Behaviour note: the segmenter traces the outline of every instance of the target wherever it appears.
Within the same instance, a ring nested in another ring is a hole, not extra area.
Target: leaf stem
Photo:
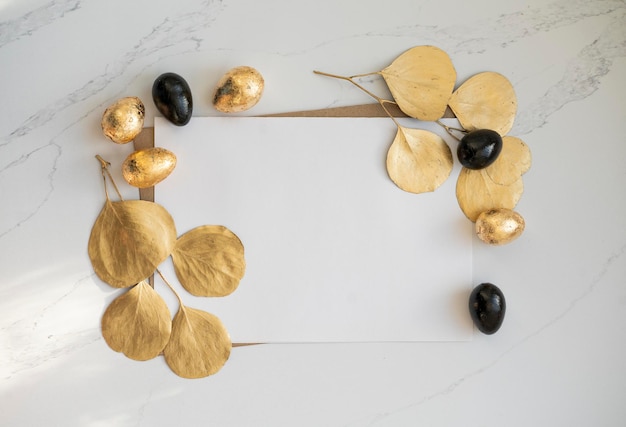
[[[448,126],[444,124],[439,120],[434,121],[442,127],[443,127],[448,134],[458,141],[462,140],[457,136],[457,135],[452,132],[454,131],[459,132],[463,134],[467,134],[467,130]]]
[[[157,267],[156,271],[160,277],[163,281],[176,297],[178,301],[181,308],[185,306],[184,305],[182,300],[180,296],[175,290],[172,286],[167,280],[159,269]]]
[[[358,74],[350,76],[348,77],[351,79],[366,77],[368,77],[374,75],[378,75],[381,73],[379,72],[369,72],[371,73]]]
[[[110,200],[107,185],[107,181],[105,171],[107,171],[108,165],[110,165],[110,163],[106,161],[98,154],[96,157],[99,160],[101,164],[101,170],[103,181],[103,186],[105,194],[106,200],[108,201]]]
[[[379,97],[370,91],[365,88],[353,79],[363,76],[367,76],[375,73],[366,74],[351,76],[347,76],[349,77],[333,74],[327,73],[315,70],[314,69],[314,73],[317,74],[329,77],[348,81],[369,95],[380,103],[382,103],[383,99]]]
[[[354,80],[356,78],[364,77],[377,74],[379,72],[375,72],[363,74],[359,74],[351,76],[343,76],[314,70],[313,72],[316,74],[338,79],[348,81],[377,101],[391,120],[397,125],[395,126],[401,127],[397,120],[393,116],[388,110],[384,104],[393,104],[398,105],[395,101],[385,99],[378,96],[370,91]]]
[[[107,187],[107,183],[106,179],[108,178],[113,186],[120,200],[123,201],[123,197],[112,176],[109,170],[111,163],[103,159],[99,154],[95,156],[101,162],[101,168],[104,181],[104,187],[106,199],[110,201]]]

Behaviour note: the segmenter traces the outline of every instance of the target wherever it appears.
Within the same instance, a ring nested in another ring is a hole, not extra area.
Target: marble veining
[[[27,163],[30,157],[40,152],[44,153],[48,152],[52,152],[52,165],[47,175],[47,181],[48,185],[44,195],[41,199],[37,201],[35,206],[31,210],[27,212],[13,224],[10,224],[5,230],[4,228],[0,229],[0,241],[4,236],[23,224],[38,213],[40,209],[47,201],[54,190],[54,181],[53,179],[57,169],[56,164],[62,152],[61,146],[52,141],[43,147],[39,147],[32,151],[24,154],[19,158],[0,170],[0,179],[5,174],[3,173],[14,167]]]
[[[381,33],[367,33],[365,37],[382,36],[416,37],[442,46],[454,54],[481,54],[490,49],[514,44],[539,32],[547,32],[586,19],[608,15],[612,21],[596,40],[583,48],[576,57],[571,60],[563,77],[542,96],[520,111],[512,134],[523,136],[546,123],[549,116],[571,102],[583,99],[595,92],[599,86],[601,77],[610,71],[613,59],[626,56],[626,37],[623,22],[626,11],[626,3],[616,0],[593,2],[580,1],[574,2],[557,1],[541,8],[537,7],[501,16],[495,20],[476,22],[468,32],[469,25],[437,28],[405,27]],[[205,1],[198,10],[166,18],[157,25],[118,60],[109,64],[103,74],[91,78],[84,85],[64,97],[36,112],[28,120],[1,138],[0,151],[6,146],[44,125],[69,107],[86,102],[107,88],[114,81],[125,75],[133,64],[149,58],[149,64],[143,64],[142,70],[159,60],[165,51],[176,45],[178,54],[202,49],[202,39],[197,33],[215,21],[224,7],[222,1]],[[0,34],[17,34],[5,44],[25,34],[30,34],[42,25],[51,24],[66,14],[78,10],[81,2],[50,2],[19,18],[0,24],[6,30]],[[50,174],[50,192],[36,204],[35,209],[22,217],[20,221],[8,229],[0,231],[0,237],[33,216],[44,203],[52,190],[53,169]],[[1,168],[0,172],[26,162],[32,154],[43,148],[38,141],[35,147]],[[103,107],[103,102],[90,102],[85,116]],[[55,146],[60,156],[61,147],[52,140],[45,144]],[[84,117],[80,118],[66,127],[80,123]]]
[[[491,17],[462,25],[405,26],[393,28],[388,31],[373,32],[369,35],[401,37],[413,36],[418,35],[420,39],[425,38],[430,42],[444,46],[451,55],[463,53],[481,54],[494,47],[508,47],[536,34],[554,31],[562,27],[574,24],[585,19],[606,16],[615,16],[619,18],[624,12],[626,5],[623,0],[602,0],[591,2],[580,0],[569,1],[557,0],[540,6],[529,6],[515,12],[501,15],[495,18]]]
[[[200,9],[172,18],[167,17],[157,25],[117,62],[108,65],[105,73],[89,80],[86,84],[59,100],[34,114],[24,123],[0,140],[0,153],[6,151],[6,147],[52,120],[65,109],[88,100],[102,91],[113,81],[123,75],[134,62],[157,55],[151,62],[157,61],[161,51],[169,46],[179,46],[191,41],[191,50],[198,49],[198,41],[193,33],[214,21],[222,8],[222,2],[210,0],[203,3]],[[14,224],[6,229],[0,229],[0,238],[33,217],[46,202],[54,189],[54,178],[57,160],[62,153],[61,145],[54,141],[67,130],[83,120],[83,119],[97,109],[105,108],[99,103],[69,124],[58,134],[50,140],[38,140],[32,151],[22,153],[19,158],[12,160],[7,156],[8,163],[0,166],[0,177],[10,169],[29,161],[32,155],[42,150],[51,148],[54,152],[53,165],[48,176],[48,190],[31,211],[25,214]],[[46,22],[54,20],[64,15],[56,13],[60,6],[53,2],[41,8],[33,15],[50,17]],[[15,23],[24,21],[29,24],[33,21],[40,22],[42,18],[32,19],[30,13],[17,20],[4,24],[11,30]],[[32,32],[35,28],[29,28],[26,32]],[[76,5],[68,11],[76,10]]]
[[[78,279],[62,293],[49,301],[45,301],[43,306],[34,311],[26,311],[28,315],[17,319],[6,325],[0,326],[0,334],[2,338],[1,348],[7,364],[2,367],[0,374],[5,380],[11,379],[14,375],[52,363],[59,357],[64,357],[96,341],[103,340],[99,330],[95,325],[82,325],[72,330],[66,327],[60,328],[61,324],[54,320],[60,310],[62,312],[73,306],[76,293],[88,286],[93,286],[95,272]],[[42,340],[31,340],[32,337],[44,338]]]
[[[269,0],[252,8],[256,16],[248,15],[246,3],[229,0],[181,0],[175,13],[165,11],[160,0],[136,17],[142,31],[119,30],[115,53],[100,59],[96,50],[80,61],[100,61],[100,70],[79,73],[69,91],[21,105],[26,115],[0,117],[0,266],[0,288],[2,316],[0,323],[0,392],[11,407],[0,410],[0,424],[22,426],[42,424],[34,406],[49,414],[49,424],[98,426],[117,421],[119,425],[148,425],[199,421],[202,409],[219,425],[279,425],[327,425],[362,426],[415,425],[417,419],[434,426],[459,425],[444,422],[477,406],[485,396],[502,405],[494,417],[500,425],[527,426],[531,415],[508,418],[522,406],[527,414],[540,413],[548,425],[619,425],[626,416],[622,405],[626,372],[618,363],[626,356],[623,342],[625,287],[618,282],[626,264],[626,211],[623,137],[616,126],[607,127],[595,143],[599,151],[615,153],[613,163],[589,163],[585,172],[589,179],[561,183],[562,194],[582,194],[575,185],[615,187],[600,207],[579,200],[580,215],[595,226],[595,234],[584,243],[577,235],[580,224],[566,218],[559,226],[572,232],[557,234],[537,204],[552,198],[524,194],[521,206],[532,214],[521,244],[493,251],[476,250],[477,279],[492,275],[509,285],[505,295],[513,295],[504,326],[495,336],[449,347],[435,343],[384,347],[378,360],[360,352],[379,348],[320,345],[290,348],[267,346],[261,350],[234,350],[229,370],[215,377],[192,383],[170,377],[166,369],[142,370],[114,353],[107,362],[120,364],[87,374],[98,382],[82,385],[80,366],[96,367],[85,355],[111,355],[98,330],[99,314],[114,293],[99,284],[84,254],[90,224],[80,200],[87,185],[73,185],[72,175],[97,174],[97,167],[76,166],[95,152],[98,118],[106,104],[130,91],[148,93],[141,76],[159,65],[177,59],[194,81],[200,80],[192,62],[203,55],[219,61],[261,62],[275,88],[302,90],[280,105],[294,111],[325,105],[345,105],[357,90],[348,85],[329,88],[310,77],[311,65],[333,72],[340,55],[352,54],[357,59],[395,55],[414,44],[432,44],[444,48],[459,65],[460,77],[482,70],[486,64],[511,77],[521,102],[512,135],[522,137],[539,156],[531,171],[530,192],[543,192],[539,182],[553,178],[548,165],[559,164],[561,176],[578,177],[577,164],[588,165],[583,148],[590,142],[570,131],[567,149],[558,137],[569,124],[565,111],[607,111],[606,102],[626,112],[624,91],[608,95],[604,84],[614,81],[626,55],[626,0],[578,0],[485,2],[470,10],[454,0],[443,0],[447,15],[430,20],[420,19],[433,6],[425,1],[392,0],[386,7],[396,7],[395,16],[382,12],[376,2],[319,4],[302,15],[298,6],[283,0]],[[103,36],[89,32],[89,14],[99,10],[109,19],[108,3],[77,0],[36,0],[24,14],[4,19],[0,7],[0,54],[19,48],[24,55],[37,51],[43,33],[52,30],[62,33],[69,21],[81,21],[83,43],[95,43]],[[567,274],[548,263],[539,265],[533,254],[547,247],[554,247],[552,256],[581,274]],[[530,314],[521,310],[539,288],[557,310],[539,306]],[[97,412],[88,392],[97,386],[101,400],[120,411]],[[484,384],[499,376],[518,380],[512,388],[488,389]],[[0,85],[30,87],[14,70]],[[123,399],[118,387],[126,381],[136,395],[133,401]],[[346,18],[341,27],[327,26],[330,11]],[[446,366],[438,356],[455,350],[454,366]],[[318,401],[300,402],[297,390],[308,390]],[[77,389],[64,387],[66,377],[51,374],[63,368]],[[554,360],[563,361],[551,376],[540,377]],[[42,400],[39,389],[55,389],[59,395]],[[283,28],[289,28],[288,43],[273,37]],[[285,354],[298,355],[301,365],[284,363]],[[602,318],[602,331],[593,331],[589,322]],[[343,401],[347,404],[320,411],[325,403]],[[391,386],[380,373],[387,371],[397,380]],[[19,269],[28,258],[35,272]],[[380,84],[377,78],[363,79],[367,86]],[[85,239],[69,235],[79,226]],[[5,56],[29,68],[30,61]],[[355,389],[365,403],[350,400]],[[607,223],[605,212],[610,212],[617,223]],[[255,393],[259,383],[267,385],[264,393]],[[608,176],[621,182],[595,182]],[[400,361],[398,366],[388,366],[386,359]],[[64,256],[72,262],[55,267]],[[115,368],[128,369],[117,378]],[[313,20],[319,30],[309,33]],[[57,67],[80,67],[60,62]],[[294,73],[279,73],[282,66]]]
[[[584,99],[594,93],[599,87],[601,77],[609,72],[614,59],[626,57],[626,30],[624,24],[626,17],[626,3],[622,0],[604,0],[592,2],[581,0],[579,1],[557,1],[538,7],[532,7],[499,17],[461,26],[425,27],[411,26],[398,28],[388,32],[376,32],[369,35],[404,37],[414,37],[442,47],[453,56],[460,54],[483,54],[487,51],[512,46],[538,34],[555,31],[562,27],[575,24],[583,20],[606,17],[610,18],[610,22],[598,37],[582,48],[576,57],[571,59],[561,80],[554,85],[541,97],[535,100],[526,109],[521,109],[511,134],[523,136],[544,125],[549,117],[567,104]]]
[[[9,43],[31,35],[40,28],[54,23],[68,14],[78,10],[81,6],[80,0],[66,0],[64,1],[51,1],[17,18],[2,22],[0,22],[0,48]]]
[[[547,321],[538,328],[521,339],[477,369],[467,373],[462,376],[435,393],[426,396],[411,404],[381,413],[377,413],[348,424],[344,427],[348,427],[359,425],[376,426],[383,422],[391,416],[406,411],[413,411],[433,400],[451,395],[460,387],[469,382],[476,377],[480,376],[500,363],[509,355],[562,320],[574,309],[591,293],[599,286],[601,286],[604,278],[611,268],[617,263],[621,261],[626,253],[626,244],[611,253],[599,270],[585,288],[578,296],[571,300],[566,308]]]
[[[566,105],[586,98],[596,92],[600,86],[602,77],[609,73],[615,59],[626,57],[626,30],[624,24],[626,17],[626,3],[620,2],[621,8],[617,10],[610,10],[612,17],[611,21],[598,38],[582,48],[577,56],[569,62],[565,73],[560,81],[549,89],[542,97],[536,100],[527,108],[521,112],[513,131],[520,135],[525,135],[542,126],[548,121],[549,116],[558,111]]]
[[[191,50],[198,49],[198,40],[193,36],[193,32],[208,25],[215,19],[221,8],[221,1],[215,0],[204,1],[201,9],[184,14],[174,18],[166,18],[154,27],[151,33],[146,35],[116,62],[108,65],[104,73],[91,79],[81,87],[77,89],[64,98],[35,113],[24,123],[4,137],[0,146],[11,142],[17,137],[23,136],[52,119],[66,108],[91,97],[105,89],[113,80],[122,76],[135,61],[157,54],[162,50],[172,46],[177,46],[191,42]]]

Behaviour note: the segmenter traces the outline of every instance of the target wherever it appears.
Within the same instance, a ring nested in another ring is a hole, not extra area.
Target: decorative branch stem
[[[355,77],[367,76],[373,73],[347,77],[323,72],[315,70],[314,69],[314,73],[317,74],[329,77],[348,81],[369,95],[380,103],[382,103],[383,99],[379,97],[365,88],[354,80]],[[393,102],[392,100],[387,102]]]
[[[184,306],[183,302],[180,296],[175,290],[172,286],[167,280],[159,269],[157,267],[156,271],[160,277],[163,281],[176,297],[178,301],[181,308],[185,307]]]
[[[112,176],[109,170],[110,162],[104,160],[99,154],[95,157],[100,161],[101,165],[102,173],[104,181],[104,187],[106,199],[110,201],[109,197],[106,178],[108,177],[116,192],[120,200],[123,201],[123,197]]]
[[[349,77],[350,79],[354,79],[358,78],[367,77],[374,75],[380,75],[380,72],[369,72],[371,73],[358,74],[350,76]]]
[[[444,124],[439,120],[434,121],[442,127],[443,127],[448,134],[458,141],[462,140],[457,136],[457,135],[452,132],[454,131],[459,132],[463,134],[467,134],[467,130],[448,126]]]
[[[397,120],[387,109],[384,103],[388,103],[398,105],[393,101],[391,101],[382,99],[379,102],[381,106],[390,119],[395,123],[398,128],[402,127]]]
[[[395,126],[401,127],[397,120],[393,116],[388,110],[384,104],[391,104],[398,105],[395,101],[384,99],[378,96],[370,91],[354,80],[356,78],[364,77],[379,74],[378,72],[375,72],[363,74],[359,74],[351,76],[343,76],[324,72],[316,70],[312,71],[316,74],[324,76],[338,79],[348,81],[377,101],[391,120],[397,125]]]

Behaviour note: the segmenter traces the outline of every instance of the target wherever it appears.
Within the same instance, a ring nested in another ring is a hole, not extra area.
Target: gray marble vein
[[[600,36],[591,43],[581,49],[576,58],[570,61],[561,80],[550,88],[542,97],[537,99],[527,108],[520,112],[512,132],[517,135],[524,135],[544,125],[550,116],[572,102],[583,100],[598,90],[601,84],[601,78],[609,73],[615,59],[626,57],[626,8],[623,8],[612,20]]]
[[[391,32],[375,33],[379,35],[387,34],[398,37],[414,37],[442,47],[453,57],[457,54],[481,54],[488,50],[510,46],[541,32],[549,32],[588,19],[603,17],[611,20],[600,36],[590,44],[581,49],[576,58],[572,59],[562,79],[528,107],[519,113],[512,134],[522,136],[545,124],[549,117],[569,103],[582,100],[595,92],[601,84],[601,78],[610,71],[614,58],[626,57],[626,2],[622,0],[608,0],[592,1],[578,0],[576,1],[557,1],[538,8],[534,8],[503,15],[494,20],[488,19],[482,22],[472,22],[465,26],[445,27],[441,28],[412,26],[399,28]]]
[[[218,0],[208,0],[202,4],[201,9],[189,12],[170,18],[166,18],[153,28],[151,32],[142,38],[116,62],[109,65],[104,73],[90,80],[69,94],[35,113],[25,122],[0,141],[0,154],[16,141],[49,122],[66,109],[86,101],[107,88],[110,83],[128,71],[130,66],[141,59],[153,57],[156,62],[161,51],[169,46],[180,46],[186,43],[190,46],[186,50],[193,51],[198,49],[198,39],[195,33],[199,30],[207,26],[216,19],[222,9],[222,2]],[[51,139],[37,140],[34,147],[30,145],[24,145],[27,149],[18,158],[12,159],[2,156],[8,163],[0,168],[0,178],[13,168],[21,166],[28,161],[37,152],[51,149],[55,151],[53,165],[48,176],[48,190],[43,198],[28,212],[23,214],[19,221],[0,231],[0,238],[15,229],[35,215],[47,201],[54,188],[53,180],[56,170],[55,165],[62,153],[61,146],[56,142],[59,136],[68,129],[80,122],[96,108],[101,108],[101,104],[89,109],[85,114],[66,125],[62,131]]]
[[[599,269],[584,289],[578,296],[571,300],[565,308],[545,322],[544,324],[515,343],[487,363],[457,379],[440,390],[424,397],[418,401],[402,407],[379,413],[367,417],[367,426],[376,426],[378,423],[387,419],[391,416],[400,412],[411,410],[422,406],[435,399],[449,395],[453,393],[460,387],[474,378],[486,372],[500,363],[510,354],[564,319],[573,309],[577,307],[599,286],[603,283],[603,279],[611,269],[620,263],[626,254],[626,244],[625,244],[611,252]],[[363,425],[364,419],[349,423],[346,427],[357,425]]]
[[[464,3],[452,0],[443,3],[458,10],[442,11],[422,0],[395,2],[403,16],[373,16],[380,3],[361,4],[333,3],[332,12],[346,17],[343,28],[324,27],[329,9],[311,7],[311,16],[302,17],[302,9],[284,0],[270,0],[253,11],[271,10],[260,19],[251,16],[247,6],[224,0],[187,0],[181,5],[163,2],[137,16],[140,27],[122,29],[111,49],[119,49],[104,67],[79,70],[61,93],[45,88],[40,97],[32,89],[27,101],[17,99],[15,111],[7,105],[0,137],[0,242],[9,276],[2,281],[4,322],[0,322],[0,386],[8,404],[0,419],[12,425],[62,424],[67,425],[142,425],[198,421],[207,411],[217,424],[246,425],[255,416],[272,425],[287,425],[295,418],[308,425],[322,425],[329,420],[352,426],[409,425],[419,418],[437,426],[487,399],[500,402],[493,422],[522,426],[524,421],[511,417],[516,411],[539,412],[548,425],[602,424],[619,425],[626,415],[619,399],[624,394],[623,343],[625,293],[621,281],[626,263],[626,242],[622,236],[626,198],[612,192],[623,188],[620,136],[616,126],[605,131],[606,155],[588,166],[590,179],[565,181],[586,162],[584,150],[573,149],[567,165],[552,172],[549,165],[562,160],[562,140],[551,138],[533,164],[532,184],[540,197],[525,198],[530,245],[507,252],[518,256],[494,267],[508,253],[478,251],[475,278],[488,275],[504,285],[521,283],[512,295],[508,335],[466,343],[425,343],[360,347],[320,346],[258,346],[234,354],[230,370],[201,381],[185,381],[167,372],[133,364],[105,347],[97,314],[114,295],[90,270],[83,240],[87,227],[69,222],[65,210],[81,188],[93,185],[98,175],[73,187],[79,177],[71,168],[84,159],[100,115],[107,103],[145,79],[145,73],[174,58],[194,74],[194,60],[210,53],[212,61],[245,57],[273,64],[269,75],[292,105],[313,100],[281,89],[300,85],[312,62],[321,67],[350,67],[351,59],[337,56],[342,48],[366,65],[395,56],[404,45],[433,44],[447,50],[461,75],[490,64],[489,70],[497,71],[503,57],[517,62],[501,64],[522,96],[512,135],[533,137],[570,130],[567,147],[583,148],[591,131],[579,136],[563,113],[572,106],[578,113],[616,111],[624,105],[619,79],[626,55],[626,0],[564,0]],[[11,69],[17,84],[28,87],[39,71],[15,56],[44,49],[46,32],[65,39],[88,26],[100,13],[111,15],[108,3],[88,3],[83,0],[31,0],[31,12],[0,22],[0,50],[8,60],[19,59]],[[544,203],[556,188],[578,212],[554,226],[555,215],[544,215]],[[78,43],[85,60],[95,57],[100,34],[87,34]],[[321,96],[341,104],[353,98],[352,86],[341,84],[337,98]],[[531,315],[522,312],[540,291],[544,300]],[[307,19],[312,25],[299,31],[297,24],[285,25],[285,19]],[[363,84],[384,89],[379,77],[364,79]],[[510,395],[496,386],[514,380]],[[288,30],[293,40],[274,38]],[[431,22],[421,18],[421,12],[436,16]],[[276,401],[285,403],[279,412],[271,408]],[[68,240],[59,246],[58,238],[68,231]],[[561,370],[546,378],[554,363]],[[77,65],[58,62],[59,70]],[[599,321],[607,326],[597,334]],[[28,79],[18,75],[26,67]],[[10,264],[20,256],[26,261]],[[459,10],[471,10],[465,17]]]
[[[45,305],[35,313],[26,312],[24,316],[1,328],[0,332],[4,338],[1,343],[0,348],[4,363],[10,370],[3,378],[8,379],[21,372],[26,371],[51,362],[55,359],[73,352],[102,339],[99,328],[76,328],[59,335],[50,335],[47,340],[40,340],[24,339],[24,337],[32,337],[46,329],[50,312],[56,309],[62,304],[72,304],[72,299],[77,290],[87,284],[91,284],[96,274],[92,273],[75,281],[65,292]]]
[[[13,224],[4,229],[0,229],[0,239],[12,231],[19,227],[25,222],[36,215],[42,207],[46,204],[54,190],[54,176],[57,170],[57,164],[59,159],[62,154],[62,147],[53,140],[47,144],[22,155],[17,159],[10,163],[7,167],[0,169],[0,179],[2,179],[5,172],[12,168],[25,164],[34,155],[43,153],[51,159],[51,165],[47,175],[47,186],[45,194],[37,203],[36,206],[27,212],[25,212],[21,218]]]
[[[57,1],[53,0],[17,18],[0,22],[0,48],[9,43],[31,35],[41,27],[54,23],[66,15],[79,9],[81,5],[80,0],[73,0]]]
[[[433,43],[443,48],[451,55],[464,53],[468,54],[484,52],[488,49],[512,45],[541,32],[550,32],[562,27],[574,24],[585,19],[610,15],[619,16],[626,8],[625,0],[599,0],[591,2],[583,0],[568,1],[558,0],[535,8],[530,8],[499,16],[495,19],[491,17],[479,22],[469,22],[465,25],[443,26],[424,26],[418,25],[404,26],[388,30],[381,30],[368,33],[369,36],[411,37],[424,42],[420,44]]]
[[[582,100],[594,93],[601,86],[601,78],[609,72],[615,59],[626,57],[626,0],[601,0],[592,2],[584,0],[565,1],[559,0],[539,7],[529,8],[478,22],[469,22],[465,25],[442,26],[418,25],[403,26],[390,29],[381,29],[363,34],[355,34],[348,38],[377,37],[394,37],[420,40],[419,44],[431,44],[441,47],[449,53],[453,59],[455,55],[468,54],[482,54],[489,50],[512,46],[540,33],[546,33],[590,19],[601,18],[609,22],[602,34],[590,44],[582,48],[576,57],[572,59],[562,79],[529,106],[519,112],[512,134],[522,136],[545,124],[550,116],[570,103]],[[335,43],[337,38],[291,54],[303,55],[311,50],[319,49],[330,43]]]
[[[166,18],[152,29],[152,31],[141,39],[116,62],[109,64],[103,73],[91,79],[64,97],[36,112],[23,123],[6,135],[0,141],[0,147],[10,143],[52,120],[57,115],[69,107],[86,100],[101,92],[113,81],[126,73],[130,66],[139,60],[158,54],[161,50],[175,46],[179,49],[181,45],[186,44],[190,46],[182,51],[192,51],[198,49],[198,39],[194,32],[211,24],[217,17],[222,9],[222,0],[208,0],[202,4],[201,10],[195,10],[170,18]]]

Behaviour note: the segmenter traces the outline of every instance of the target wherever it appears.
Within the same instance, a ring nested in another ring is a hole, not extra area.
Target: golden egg
[[[248,110],[258,103],[262,95],[264,88],[264,80],[261,74],[254,68],[247,66],[241,66],[232,69],[222,76],[218,83],[213,96],[213,105],[219,111],[226,113],[233,113]]]
[[[161,148],[156,147],[137,150],[130,154],[123,163],[122,168],[122,173],[125,180],[134,187],[143,188],[151,187],[162,181],[169,176],[175,167],[177,160],[175,155],[168,150]]]
[[[136,97],[125,97],[117,101],[106,109],[102,118],[101,124],[104,135],[116,143],[123,144],[130,142],[142,131],[144,122],[145,110],[144,105],[140,99]]]
[[[513,210],[502,208],[497,209],[492,209],[481,213],[476,220],[475,227],[476,233],[480,240],[488,244],[495,245],[504,245],[516,239],[523,233],[525,226],[525,222],[522,216]]]

